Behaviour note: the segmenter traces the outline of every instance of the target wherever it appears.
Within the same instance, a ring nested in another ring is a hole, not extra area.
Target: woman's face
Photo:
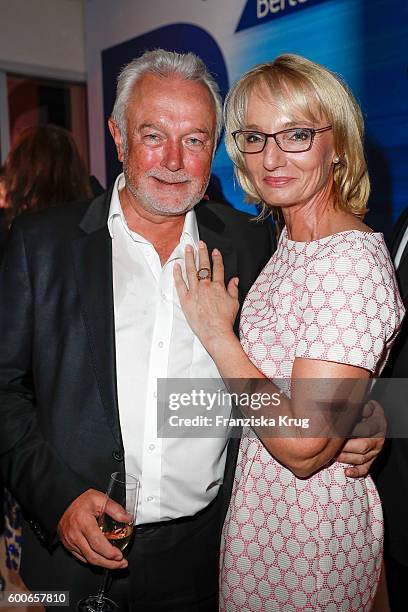
[[[244,154],[247,169],[251,180],[262,199],[267,204],[287,208],[295,205],[312,204],[315,199],[330,197],[332,185],[332,167],[335,154],[333,143],[332,129],[321,133],[316,133],[310,150],[303,152],[285,152],[280,149],[273,138],[268,138],[265,148],[262,152],[253,154]],[[256,130],[267,133],[274,133],[293,127],[307,127],[316,129],[325,127],[329,124],[323,117],[318,124],[299,116],[295,122],[293,117],[285,116],[274,101],[273,96],[268,92],[254,89],[251,93],[248,100],[246,124],[245,129]]]

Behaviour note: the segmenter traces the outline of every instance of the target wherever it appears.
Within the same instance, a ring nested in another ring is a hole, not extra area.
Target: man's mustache
[[[162,170],[153,169],[146,172],[146,176],[155,178],[161,181],[169,183],[176,183],[189,182],[192,180],[190,175],[184,171],[180,171],[173,173],[174,172],[169,172]]]

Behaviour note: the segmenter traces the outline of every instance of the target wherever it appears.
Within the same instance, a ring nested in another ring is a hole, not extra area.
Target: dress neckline
[[[328,242],[337,236],[343,236],[347,234],[355,234],[373,236],[377,238],[383,238],[383,232],[368,232],[356,229],[345,230],[317,239],[309,241],[296,241],[288,238],[286,225],[282,231],[281,237],[284,237],[288,243],[297,244],[307,245],[317,243]]]

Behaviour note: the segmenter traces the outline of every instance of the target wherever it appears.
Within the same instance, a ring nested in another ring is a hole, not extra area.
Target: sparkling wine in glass
[[[130,543],[136,518],[137,507],[140,484],[138,479],[131,474],[124,472],[115,472],[111,476],[108,488],[106,494],[104,506],[98,521],[99,526],[102,532],[112,545],[118,548],[123,552]],[[106,569],[104,575],[103,581],[100,589],[98,595],[89,596],[81,600],[77,605],[78,612],[115,612],[120,609],[117,604],[112,600],[105,596],[110,570]],[[117,521],[110,516],[107,511],[107,505],[110,499],[121,505],[125,509],[129,516],[129,521],[124,523]]]
[[[116,524],[107,526],[106,524],[102,525],[101,528],[102,532],[111,544],[116,547],[123,552],[128,545],[131,539],[133,531],[133,525],[114,522]]]

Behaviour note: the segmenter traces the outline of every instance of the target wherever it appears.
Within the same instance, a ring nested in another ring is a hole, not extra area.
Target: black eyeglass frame
[[[309,151],[312,147],[314,139],[316,133],[324,132],[330,129],[332,129],[332,125],[331,125],[316,129],[312,128],[290,128],[273,133],[265,133],[260,131],[254,130],[237,130],[231,133],[234,140],[235,144],[240,152],[246,155],[249,154],[255,154],[263,152],[266,146],[267,142],[269,138],[273,138],[276,144],[283,152],[292,153],[301,153]],[[309,131],[311,135],[310,145],[305,149],[300,150],[296,151],[289,151],[283,148],[278,142],[276,137],[281,134],[286,133],[297,130],[300,129]],[[239,147],[236,138],[238,134],[246,134],[258,134],[264,136],[265,140],[262,147],[259,151],[242,151]]]

